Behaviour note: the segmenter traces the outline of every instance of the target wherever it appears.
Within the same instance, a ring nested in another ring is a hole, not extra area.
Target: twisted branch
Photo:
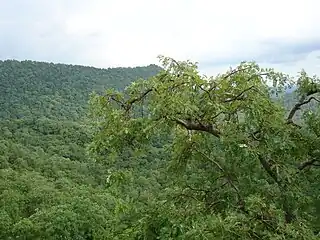
[[[300,101],[296,104],[295,105],[291,110],[289,113],[288,117],[287,118],[287,123],[293,123],[293,118],[297,111],[301,109],[300,108],[304,105],[307,104],[312,101],[310,100],[316,100],[314,101],[320,102],[317,98],[313,97],[311,97],[307,100],[305,100],[305,97],[302,97]]]

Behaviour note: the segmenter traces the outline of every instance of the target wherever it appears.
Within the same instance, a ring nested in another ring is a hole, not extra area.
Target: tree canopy
[[[119,200],[109,186],[108,179],[109,171],[107,167],[90,159],[85,150],[91,139],[91,130],[86,114],[89,98],[92,91],[100,93],[106,88],[122,89],[132,81],[138,78],[147,78],[156,74],[161,70],[158,66],[152,65],[146,67],[101,69],[79,66],[29,61],[21,61],[9,60],[0,62],[0,235],[1,239],[110,239],[113,226],[119,225],[118,219],[115,215]],[[115,184],[111,187],[118,189]]]
[[[104,94],[93,96],[91,104],[96,125],[95,137],[90,149],[100,161],[110,162],[110,157],[123,156],[124,150],[133,154],[138,151],[145,151],[156,144],[159,139],[166,139],[164,147],[170,161],[169,165],[174,177],[153,205],[148,215],[151,219],[142,226],[138,226],[139,231],[150,231],[160,239],[315,239],[319,228],[319,157],[319,110],[308,111],[298,119],[294,117],[302,106],[312,101],[319,102],[316,96],[320,90],[319,77],[309,77],[304,71],[300,72],[297,80],[272,69],[265,69],[253,62],[243,62],[237,67],[215,77],[200,76],[196,63],[188,61],[178,61],[165,57],[160,57],[164,71],[146,81],[142,80],[134,82],[123,91],[109,90]],[[273,94],[282,95],[293,83],[297,84],[298,101],[289,112]],[[130,230],[135,231],[137,226],[132,225]]]
[[[73,120],[77,121],[85,115],[87,110],[87,103],[89,98],[89,94],[93,91],[100,93],[106,88],[122,89],[130,83],[138,78],[148,78],[159,72],[161,68],[155,65],[150,65],[146,67],[126,68],[115,68],[103,69],[74,65],[58,64],[42,62],[7,60],[5,61],[0,61],[0,106],[2,110],[0,113],[0,119],[18,119],[47,117],[62,120]]]

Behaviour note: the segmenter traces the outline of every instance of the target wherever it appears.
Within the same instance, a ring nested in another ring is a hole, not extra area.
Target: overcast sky
[[[179,60],[190,60],[199,62],[202,72],[209,74],[215,74],[244,60],[248,61],[255,60],[263,66],[274,67],[279,70],[287,72],[294,75],[303,68],[311,74],[320,74],[320,0],[179,0],[43,0],[0,0],[0,59],[25,59],[86,65],[101,67],[128,66],[147,65],[153,63],[158,64],[157,55],[163,55],[173,57]]]

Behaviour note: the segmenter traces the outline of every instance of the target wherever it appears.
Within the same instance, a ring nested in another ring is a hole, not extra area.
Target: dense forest
[[[110,178],[110,171],[108,167],[89,158],[86,149],[92,138],[87,116],[88,101],[92,92],[103,93],[107,88],[122,89],[131,82],[140,78],[146,79],[157,74],[162,68],[152,65],[146,67],[128,68],[99,69],[88,67],[28,61],[19,62],[12,60],[0,62],[0,161],[0,239],[108,239],[110,229],[117,225],[116,221],[120,221],[115,216],[119,201],[117,195],[113,193],[108,182]],[[117,186],[112,186],[117,191]]]
[[[236,68],[212,77],[201,76],[195,63],[160,57],[161,66],[151,65],[145,67],[100,69],[89,67],[29,61],[0,60],[0,239],[215,239],[319,239],[320,233],[320,113],[317,106],[320,89],[320,79],[302,71],[294,78],[270,69],[264,69],[255,63],[241,63]],[[295,84],[295,91],[288,93],[286,89]]]

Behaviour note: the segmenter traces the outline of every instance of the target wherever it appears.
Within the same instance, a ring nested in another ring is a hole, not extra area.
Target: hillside
[[[92,138],[90,128],[87,124],[86,118],[89,96],[93,91],[101,93],[107,88],[122,89],[133,81],[141,78],[146,79],[156,74],[161,70],[158,66],[152,65],[145,67],[99,69],[91,67],[56,64],[42,62],[9,60],[0,62],[0,235],[0,239],[59,239],[58,236],[64,236],[63,239],[90,239],[90,232],[95,231],[101,227],[108,228],[114,215],[113,208],[107,204],[113,204],[116,200],[108,189],[107,181],[109,172],[107,167],[88,158],[86,149]],[[71,221],[78,230],[78,234],[72,226],[67,227]]]
[[[90,67],[48,63],[42,62],[6,60],[8,61],[0,61],[0,119],[18,119],[28,117],[36,118],[43,117],[59,119],[77,120],[85,115],[89,94],[94,91],[101,92],[108,88],[122,89],[131,82],[140,78],[146,79],[154,75],[161,70],[157,65],[151,65],[146,67],[101,69]]]
[[[320,231],[319,221],[320,209],[318,181],[320,174],[316,166],[319,154],[320,134],[319,114],[315,111],[300,129],[285,122],[284,117],[297,101],[296,93],[283,93],[282,107],[275,103],[274,95],[267,94],[270,89],[261,82],[259,68],[249,64],[243,68],[210,80],[200,77],[191,62],[178,62],[164,58],[163,69],[153,64],[146,67],[102,69],[90,67],[29,61],[0,61],[0,239],[42,240],[71,239],[85,240],[94,239],[146,239],[150,240],[163,239],[315,239]],[[302,162],[309,159],[315,161],[300,168]],[[313,103],[302,107],[316,109],[317,104]],[[294,120],[302,114],[300,110]],[[221,130],[215,130],[216,124]]]

